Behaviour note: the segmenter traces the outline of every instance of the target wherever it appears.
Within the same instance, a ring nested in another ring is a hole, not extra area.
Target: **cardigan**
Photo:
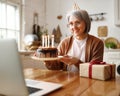
[[[88,34],[88,37],[86,42],[85,57],[85,62],[99,61],[103,61],[104,46],[104,44],[102,40],[92,35]],[[73,38],[74,40],[73,36],[69,36],[69,37],[64,38],[60,43],[57,48],[58,48],[58,55],[62,56],[67,55],[67,54],[71,47],[73,42]],[[57,61],[51,61],[49,62],[50,61],[46,62],[46,66],[48,69],[55,70],[66,70],[66,67],[67,65],[61,62]],[[55,64],[50,64],[53,63]]]

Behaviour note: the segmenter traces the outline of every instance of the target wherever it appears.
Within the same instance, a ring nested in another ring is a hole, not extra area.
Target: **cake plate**
[[[30,57],[35,60],[46,61],[50,61],[57,60],[63,57],[64,56],[60,56],[53,58],[41,58],[34,56]]]

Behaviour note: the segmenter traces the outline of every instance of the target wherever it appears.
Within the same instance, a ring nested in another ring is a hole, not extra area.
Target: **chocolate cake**
[[[42,58],[53,58],[58,56],[58,52],[57,48],[53,47],[39,47],[37,50],[37,57]]]

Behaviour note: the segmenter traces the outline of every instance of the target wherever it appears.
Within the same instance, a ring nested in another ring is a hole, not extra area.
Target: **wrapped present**
[[[106,64],[105,62],[93,61],[95,62],[85,63],[80,64],[79,68],[80,66],[80,73],[79,71],[80,75],[80,76],[85,77],[94,78],[92,79],[106,80],[113,78],[115,78],[115,66],[116,68],[115,64]]]

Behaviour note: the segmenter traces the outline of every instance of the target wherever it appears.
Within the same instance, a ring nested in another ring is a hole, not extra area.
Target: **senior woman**
[[[51,61],[46,62],[46,66],[48,69],[55,70],[67,70],[75,72],[78,72],[79,70],[79,64],[83,62],[101,61],[103,60],[104,44],[102,40],[96,37],[89,34],[89,33],[91,26],[91,21],[88,14],[86,10],[73,10],[67,14],[68,26],[70,28],[72,35],[63,39],[58,46],[58,52],[60,56],[62,56],[64,57],[56,61]],[[68,66],[69,64],[69,68],[67,68]]]

